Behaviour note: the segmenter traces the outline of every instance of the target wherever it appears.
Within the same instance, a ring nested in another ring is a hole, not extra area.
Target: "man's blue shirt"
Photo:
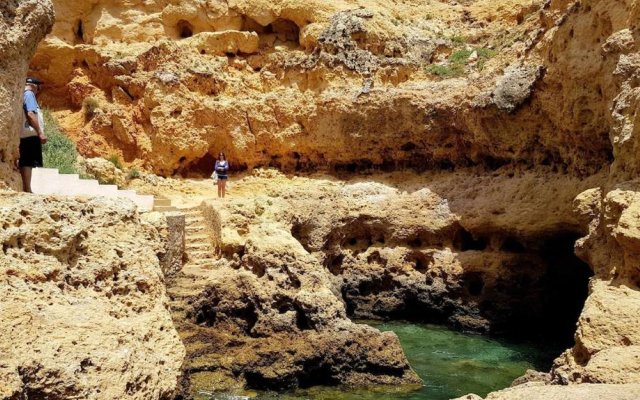
[[[23,107],[26,113],[31,112],[37,113],[39,107],[35,95],[32,91],[28,90],[24,92],[24,96]]]

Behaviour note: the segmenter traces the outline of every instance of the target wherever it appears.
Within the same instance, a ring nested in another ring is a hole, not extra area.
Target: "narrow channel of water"
[[[377,387],[357,390],[335,387],[318,387],[297,390],[290,393],[245,393],[241,395],[224,395],[204,396],[200,399],[233,399],[294,400],[445,400],[472,393],[483,396],[492,391],[508,387],[514,379],[520,376],[528,369],[548,370],[554,357],[559,354],[559,349],[541,348],[527,344],[516,344],[483,336],[461,333],[439,326],[399,322],[367,322],[382,331],[394,331],[399,337],[403,348],[411,365],[424,382],[424,386],[418,391],[407,392],[402,388]]]

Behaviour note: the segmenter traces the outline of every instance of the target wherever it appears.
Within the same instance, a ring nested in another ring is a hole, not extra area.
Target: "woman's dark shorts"
[[[218,175],[218,179],[221,180],[226,180],[228,179],[228,175]]]
[[[42,145],[39,136],[33,136],[26,138],[21,138],[19,148],[20,157],[19,162],[19,167],[43,167],[42,150]]]

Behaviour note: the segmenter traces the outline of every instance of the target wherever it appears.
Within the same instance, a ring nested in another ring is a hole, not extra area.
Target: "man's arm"
[[[42,143],[46,143],[47,139],[42,126],[40,126],[38,115],[38,106],[36,101],[35,96],[31,91],[26,91],[24,95],[24,100],[23,105],[25,113],[29,124],[36,132]]]
[[[40,127],[38,116],[36,112],[28,112],[27,115],[28,121],[31,126],[35,129],[40,139],[46,141],[46,137],[44,131],[43,132],[41,125]]]

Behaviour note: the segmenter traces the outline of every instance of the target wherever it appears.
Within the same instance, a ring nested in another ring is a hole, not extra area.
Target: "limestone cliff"
[[[637,259],[637,129],[640,9],[637,2],[595,0],[420,2],[408,1],[189,1],[95,0],[81,3],[55,0],[58,21],[31,64],[32,71],[53,84],[45,98],[85,156],[119,155],[124,161],[163,175],[211,173],[213,154],[225,150],[236,171],[269,165],[287,172],[327,171],[342,177],[375,181],[366,183],[285,182],[291,187],[264,188],[221,207],[223,261],[202,268],[215,282],[186,296],[185,324],[206,339],[216,325],[240,334],[236,348],[208,349],[235,355],[233,359],[194,358],[193,372],[221,372],[225,379],[247,372],[246,380],[280,387],[299,384],[306,376],[277,364],[268,349],[255,356],[247,350],[280,333],[276,324],[259,325],[259,317],[281,310],[278,321],[293,323],[301,306],[287,267],[318,272],[315,284],[342,296],[346,312],[355,316],[412,316],[490,332],[533,326],[573,298],[578,308],[557,316],[571,332],[586,293],[589,271],[571,255],[574,241],[578,254],[594,273],[575,337],[576,345],[557,359],[552,370],[539,382],[520,388],[521,399],[541,393],[577,397],[587,389],[551,387],[541,390],[535,385],[596,383],[598,394],[638,389],[608,385],[638,383],[638,280]],[[270,298],[258,281],[270,278],[285,301],[258,311],[240,307],[251,299],[233,297],[230,286],[244,284],[261,303]],[[369,175],[372,169],[392,172],[411,168],[424,173],[418,177]],[[290,242],[286,250],[273,252],[255,236]],[[293,338],[306,337],[310,322],[303,321]],[[489,398],[519,398],[518,389],[494,396]],[[294,360],[304,360],[309,351],[303,345]],[[277,235],[263,230],[265,222],[278,227]],[[272,261],[273,254],[288,255],[287,263]],[[334,368],[344,374],[333,374],[348,381],[352,372]],[[342,308],[330,306],[343,320]],[[194,338],[195,348],[207,341]],[[231,317],[216,320],[217,312]],[[241,183],[251,187],[251,177]]]
[[[19,188],[18,175],[14,168],[15,163],[18,157],[18,136],[23,116],[21,108],[21,97],[28,66],[39,42],[50,31],[54,21],[53,7],[50,0],[11,0],[0,3],[0,29],[3,33],[0,39],[0,131],[2,135],[0,139],[0,188]]]
[[[557,113],[560,102],[546,101],[558,93],[554,85],[538,94],[544,69],[538,61],[524,58],[543,32],[555,28],[545,2],[511,1],[497,8],[488,0],[458,4],[375,1],[361,4],[355,1],[298,3],[274,2],[130,2],[125,7],[138,10],[130,13],[114,2],[103,1],[76,6],[57,0],[58,22],[31,65],[34,72],[54,83],[47,103],[60,109],[59,116],[86,156],[118,154],[127,162],[136,163],[163,175],[210,170],[211,155],[225,149],[237,169],[269,165],[292,171],[412,167],[420,169],[479,165],[493,167],[513,163],[528,165],[543,163],[582,173],[596,172],[610,159],[611,147],[599,113],[587,124],[580,120],[585,115]],[[440,79],[450,72],[456,79]]]
[[[160,238],[156,229],[141,222],[133,203],[102,199],[80,201],[57,198],[39,199],[35,196],[5,192],[0,194],[0,240],[3,249],[0,255],[0,321],[0,399],[169,399],[175,396],[184,355],[184,348],[177,334],[167,308],[164,279],[156,254],[160,249]]]

